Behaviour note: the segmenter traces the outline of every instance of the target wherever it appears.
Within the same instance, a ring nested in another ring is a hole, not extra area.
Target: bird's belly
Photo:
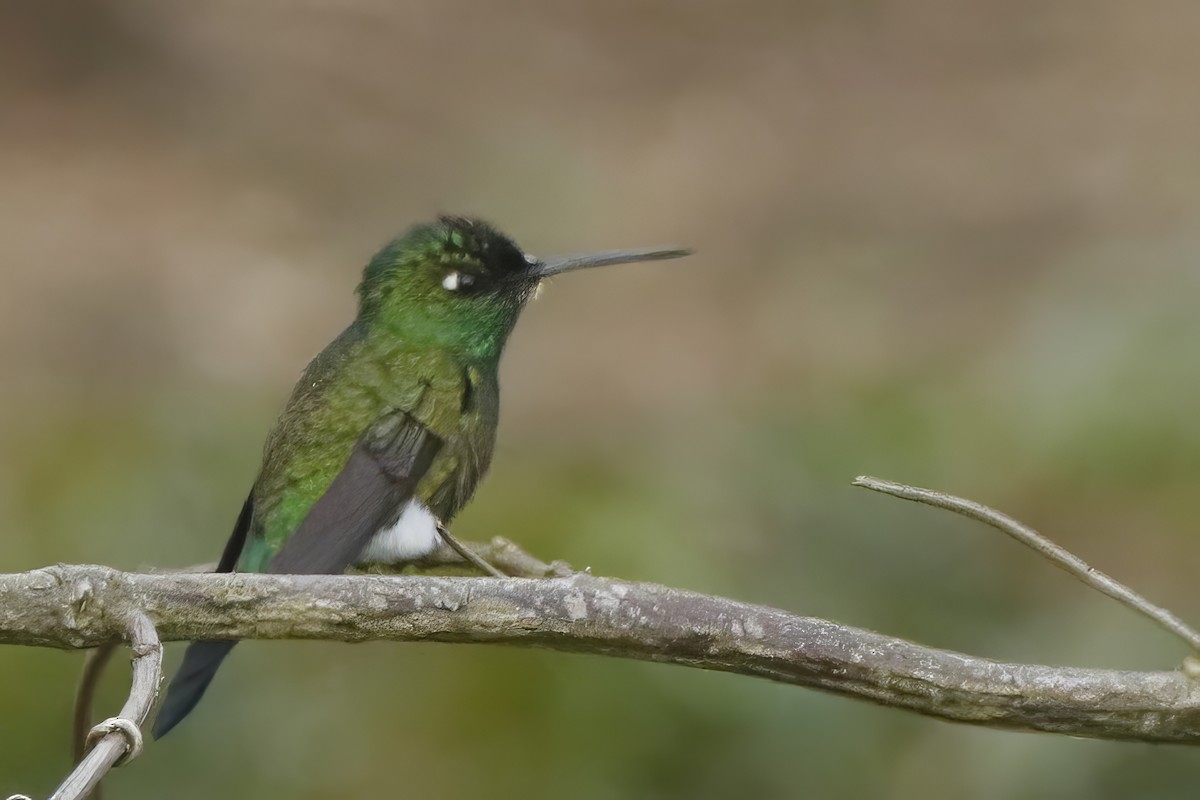
[[[360,562],[390,563],[418,559],[432,552],[438,546],[437,518],[418,500],[410,500],[405,506],[398,520],[392,525],[377,532],[364,549],[359,558]]]

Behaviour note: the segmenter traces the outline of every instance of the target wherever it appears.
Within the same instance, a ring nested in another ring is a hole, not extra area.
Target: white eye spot
[[[462,273],[458,271],[452,271],[447,273],[442,282],[443,287],[448,291],[455,292],[471,286],[475,278],[471,275]]]

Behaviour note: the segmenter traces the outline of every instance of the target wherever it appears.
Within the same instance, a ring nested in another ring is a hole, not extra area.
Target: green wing
[[[358,441],[344,467],[268,565],[267,572],[279,574],[339,574],[356,561],[374,535],[395,521],[402,508],[413,497],[418,483],[428,471],[442,443],[411,415],[403,411],[395,411],[381,417]]]

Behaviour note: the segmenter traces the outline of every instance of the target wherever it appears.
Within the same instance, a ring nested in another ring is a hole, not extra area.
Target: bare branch
[[[1181,672],[1130,672],[1008,664],[925,647],[859,629],[750,604],[654,585],[575,575],[566,578],[514,579],[360,575],[328,576],[149,574],[124,573],[101,566],[60,566],[0,577],[0,643],[72,648],[95,647],[120,634],[123,615],[140,610],[155,622],[162,640],[249,639],[399,640],[514,644],[649,660],[750,675],[842,694],[950,720],[1002,728],[1045,731],[1088,737],[1163,742],[1200,742],[1200,686]]]
[[[90,749],[52,796],[50,800],[77,800],[85,797],[95,789],[110,768],[126,763],[138,755],[142,746],[141,728],[151,711],[162,677],[162,648],[154,626],[149,617],[135,606],[128,606],[126,614],[115,619],[126,618],[125,630],[112,632],[127,637],[131,647],[133,675],[129,698],[118,716],[110,718],[93,727],[87,743]],[[82,591],[74,597],[86,599],[86,591]],[[100,609],[99,613],[111,613],[112,609]]]
[[[952,495],[867,476],[858,476],[852,484],[896,497],[948,510],[989,525],[1007,534],[1049,560],[1087,585],[1150,619],[1186,642],[1193,651],[1200,652],[1200,634],[1169,611],[1152,603],[1141,595],[1123,584],[1089,565],[1081,559],[1031,528],[1004,514],[981,504]]]

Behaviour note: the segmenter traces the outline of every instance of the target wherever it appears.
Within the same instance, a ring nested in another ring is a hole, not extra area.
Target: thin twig
[[[989,525],[1003,532],[1037,552],[1087,585],[1150,619],[1183,640],[1196,652],[1200,652],[1200,634],[1169,611],[1152,603],[1138,593],[1102,572],[1092,567],[1069,551],[1048,539],[1033,529],[1002,513],[981,504],[952,495],[868,476],[858,476],[852,484],[896,497],[948,510]]]
[[[162,648],[154,625],[148,616],[140,610],[130,612],[126,633],[132,653],[132,679],[129,697],[118,716],[105,721],[94,727],[90,749],[68,777],[51,796],[50,800],[79,800],[93,791],[110,768],[126,763],[139,753],[141,746],[141,727],[147,720],[157,695],[162,676]]]
[[[86,736],[93,724],[92,717],[92,705],[100,680],[107,665],[120,643],[115,641],[89,651],[76,695],[76,702],[73,713],[72,734],[72,752],[74,764],[78,764],[86,754]]]

